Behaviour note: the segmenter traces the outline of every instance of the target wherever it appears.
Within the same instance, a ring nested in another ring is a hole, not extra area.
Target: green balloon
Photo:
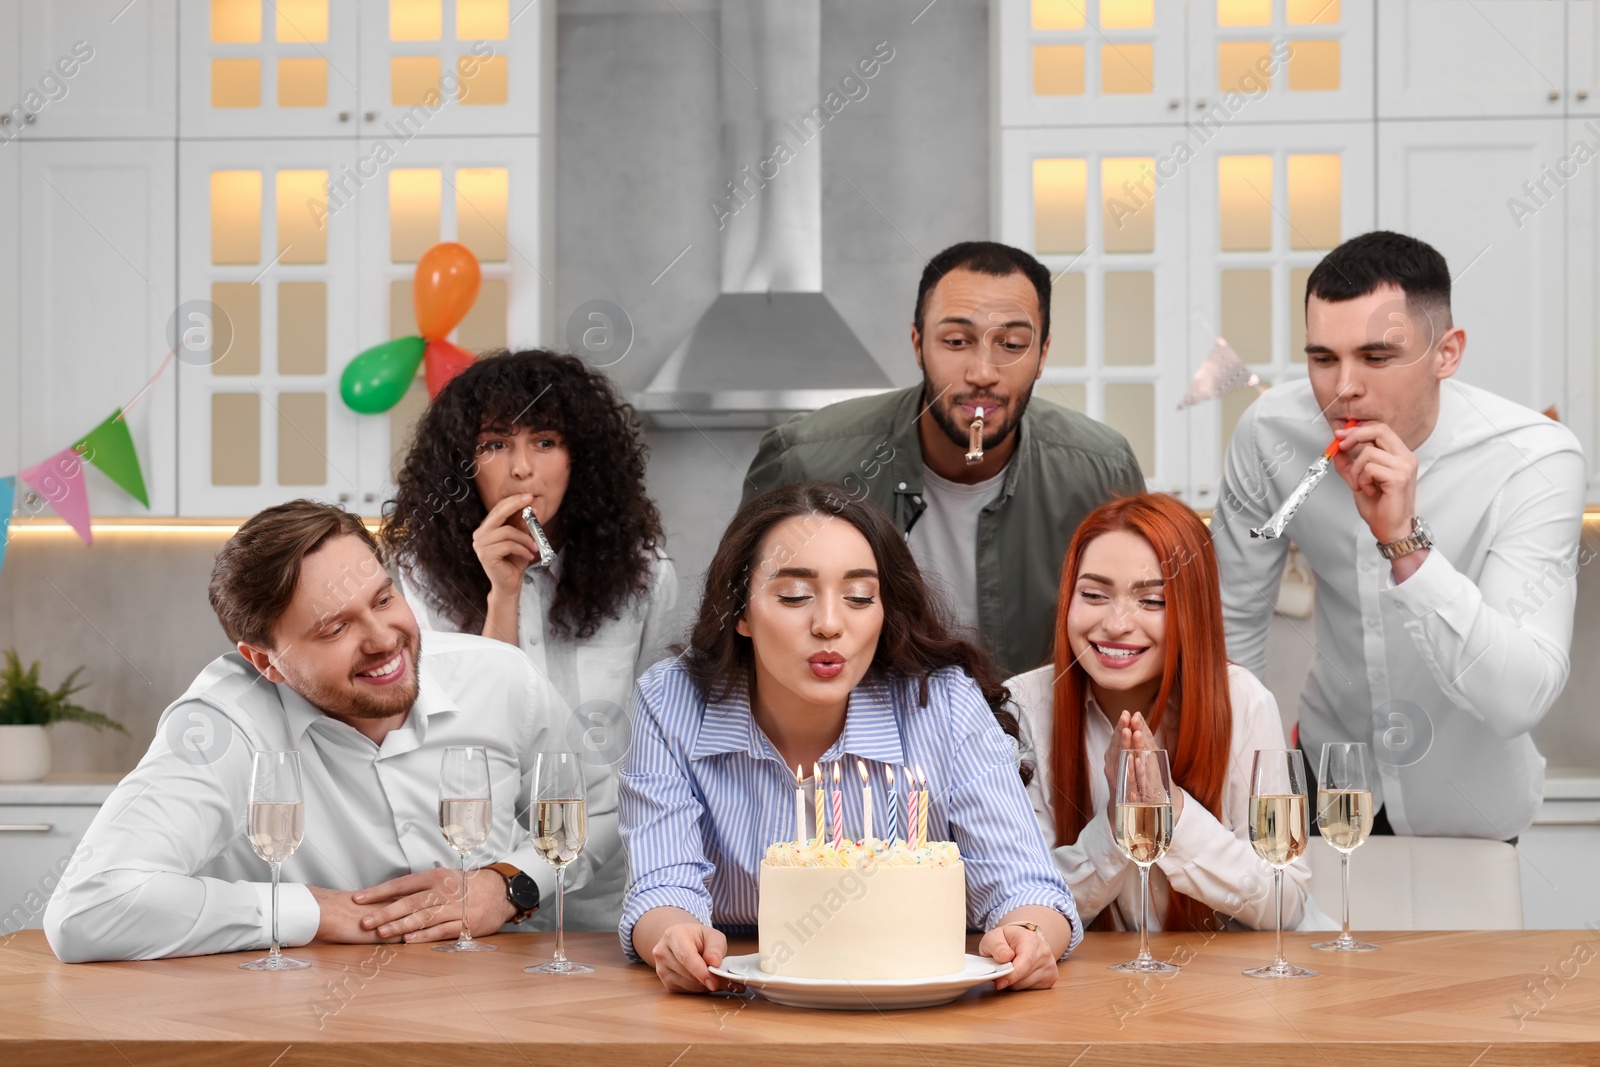
[[[341,378],[341,396],[350,409],[363,414],[377,414],[393,408],[406,393],[415,377],[425,352],[426,342],[421,336],[408,336],[379,344],[360,353],[346,366]]]

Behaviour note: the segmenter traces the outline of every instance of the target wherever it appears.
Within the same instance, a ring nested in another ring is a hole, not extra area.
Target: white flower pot
[[[42,780],[49,772],[51,764],[50,740],[45,727],[37,725],[0,725],[0,782],[26,782]]]

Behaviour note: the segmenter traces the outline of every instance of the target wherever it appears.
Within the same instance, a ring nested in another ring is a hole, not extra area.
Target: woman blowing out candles
[[[629,956],[652,963],[666,988],[682,992],[718,991],[726,984],[708,970],[726,957],[726,930],[754,929],[760,864],[769,844],[792,837],[794,769],[861,760],[895,766],[921,765],[931,782],[929,836],[958,844],[966,870],[966,923],[985,930],[978,952],[1015,966],[996,986],[1040,989],[1055,983],[1058,961],[1082,935],[1075,907],[1032,818],[1015,755],[1016,725],[986,654],[949,631],[903,539],[876,505],[854,502],[824,482],[804,482],[758,496],[734,517],[711,563],[698,618],[683,656],[647,671],[634,695],[632,745],[622,771],[621,824],[633,876],[618,932]],[[845,789],[848,825],[862,826],[859,792]]]
[[[1271,693],[1251,674],[1226,658],[1217,569],[1209,532],[1192,509],[1164,494],[1144,494],[1111,501],[1091,513],[1077,530],[1063,564],[1054,663],[1008,681],[1042,764],[1029,789],[1040,824],[1079,906],[1096,929],[1135,929],[1140,910],[1138,867],[1115,846],[1108,812],[1122,749],[1167,749],[1174,783],[1171,847],[1151,871],[1151,929],[1216,929],[1215,912],[1257,929],[1274,925],[1271,880],[1249,844],[1247,819],[1253,751],[1285,748],[1281,719]],[[1308,903],[1309,868],[1302,857],[1285,869],[1285,926],[1299,925]]]

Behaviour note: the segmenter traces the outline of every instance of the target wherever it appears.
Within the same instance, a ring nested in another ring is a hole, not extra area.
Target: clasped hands
[[[430,870],[404,875],[355,892],[308,886],[321,911],[316,940],[339,943],[422,942],[456,939],[462,930],[462,874],[457,868],[437,867]],[[469,872],[469,910],[472,936],[486,936],[496,932],[517,913],[514,904],[508,899],[505,878],[494,870],[480,869]]]
[[[1159,748],[1142,713],[1123,711],[1113,729],[1111,739],[1107,747],[1105,759],[1105,774],[1108,787],[1107,818],[1114,822],[1115,808],[1118,797],[1118,779],[1120,758],[1123,751],[1153,751]],[[1174,824],[1181,817],[1187,793],[1174,783],[1170,791]],[[1151,783],[1152,791],[1158,791],[1161,783]]]

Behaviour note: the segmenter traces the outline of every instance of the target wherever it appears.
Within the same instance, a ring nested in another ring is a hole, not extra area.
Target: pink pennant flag
[[[1238,388],[1257,385],[1261,379],[1250,371],[1238,354],[1224,338],[1218,337],[1214,346],[1194,375],[1179,405],[1179,409],[1221,396]]]
[[[42,462],[19,472],[18,476],[52,507],[78,534],[86,544],[92,544],[89,506],[83,475],[84,460],[71,446]]]

